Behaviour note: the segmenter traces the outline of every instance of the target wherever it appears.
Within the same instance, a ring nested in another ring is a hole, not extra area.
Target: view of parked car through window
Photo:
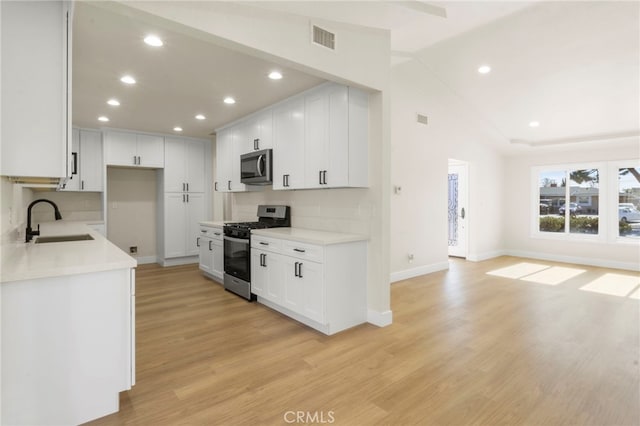
[[[538,173],[538,191],[539,209],[538,224],[540,232],[575,234],[598,234],[603,231],[600,228],[601,209],[606,209],[608,217],[617,209],[619,226],[617,237],[628,238],[640,238],[640,167],[617,168],[618,182],[617,206],[605,205],[605,200],[600,197],[601,180],[605,170],[594,168],[554,170],[546,170]],[[616,171],[609,168],[609,173],[612,174]]]

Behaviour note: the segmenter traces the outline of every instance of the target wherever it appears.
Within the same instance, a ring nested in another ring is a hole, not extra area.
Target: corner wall
[[[453,92],[436,78],[417,60],[393,67],[391,72],[392,186],[401,186],[401,193],[391,195],[391,280],[395,281],[448,268],[447,230],[448,226],[447,209],[448,199],[447,188],[448,158],[469,162],[469,204],[468,208],[469,228],[469,260],[481,260],[503,254],[503,211],[502,176],[504,159],[494,146],[500,138],[469,112]],[[416,122],[418,113],[428,117],[428,125]],[[414,254],[413,262],[409,264],[408,253]]]

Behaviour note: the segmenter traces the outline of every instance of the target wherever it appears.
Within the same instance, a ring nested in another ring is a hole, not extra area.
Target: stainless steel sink
[[[65,242],[76,241],[95,240],[90,234],[79,234],[77,235],[66,235],[43,237],[39,237],[35,240],[35,244],[46,243]]]

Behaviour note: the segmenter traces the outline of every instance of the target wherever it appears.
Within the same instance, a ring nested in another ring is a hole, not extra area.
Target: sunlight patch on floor
[[[640,277],[634,276],[611,273],[607,273],[580,288],[580,290],[616,296],[625,297],[634,291],[640,284]],[[634,294],[638,293],[637,290]]]
[[[550,268],[550,265],[545,265],[522,262],[515,265],[487,272],[488,275],[496,276],[514,279],[518,279],[541,271]]]
[[[527,276],[520,279],[525,281],[549,285],[557,285],[574,277],[587,271],[575,268],[555,266]]]

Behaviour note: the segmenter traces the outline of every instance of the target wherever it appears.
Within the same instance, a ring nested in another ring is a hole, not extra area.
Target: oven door
[[[238,278],[250,283],[250,240],[224,236],[224,272],[237,278]]]

